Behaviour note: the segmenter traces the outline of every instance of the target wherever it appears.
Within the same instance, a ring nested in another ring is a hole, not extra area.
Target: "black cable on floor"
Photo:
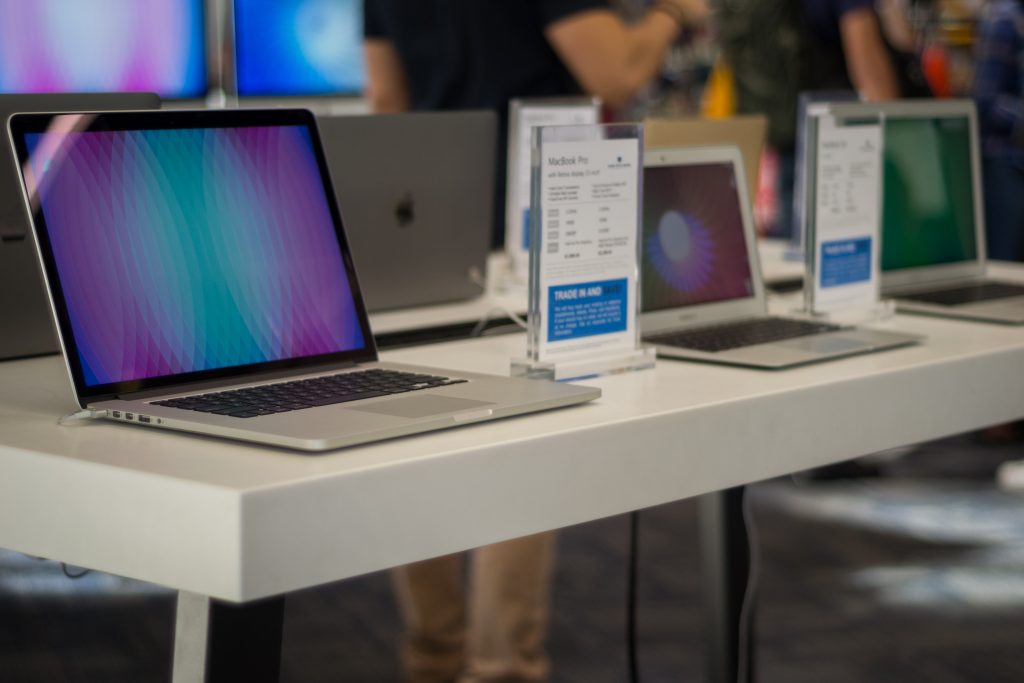
[[[629,682],[634,683],[639,683],[639,669],[637,651],[637,579],[639,535],[639,513],[635,511],[629,514],[629,549],[627,579],[627,609],[626,620],[627,652],[629,675]]]
[[[756,525],[750,503],[750,491],[749,487],[744,490],[741,506],[744,525],[746,529],[748,558],[748,575],[747,586],[743,596],[740,612],[739,623],[737,679],[738,683],[746,683],[754,678],[751,671],[752,646],[750,640],[754,626],[756,599],[760,578],[760,544]]]
[[[62,571],[67,578],[73,579],[77,579],[81,578],[92,571],[88,569],[83,569],[79,572],[72,572],[67,564],[62,562],[61,565]]]

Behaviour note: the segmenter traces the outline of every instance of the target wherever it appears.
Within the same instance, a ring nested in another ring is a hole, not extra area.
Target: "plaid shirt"
[[[978,105],[985,152],[991,155],[1009,155],[1024,161],[1024,4],[1018,0],[992,0],[981,23],[976,48],[976,60],[973,93]]]

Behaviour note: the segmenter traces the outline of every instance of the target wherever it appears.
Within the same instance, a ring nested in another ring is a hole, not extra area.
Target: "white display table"
[[[941,437],[1024,417],[1024,329],[914,316],[896,316],[883,327],[927,336],[923,345],[780,372],[765,372],[662,360],[654,370],[597,379],[604,396],[593,404],[312,456],[112,423],[57,427],[58,417],[75,409],[63,364],[57,357],[0,363],[0,546],[229,601],[250,601],[427,558],[742,485],[894,447]],[[526,339],[518,334],[387,352],[385,359],[464,370],[507,373],[509,357],[522,353]]]

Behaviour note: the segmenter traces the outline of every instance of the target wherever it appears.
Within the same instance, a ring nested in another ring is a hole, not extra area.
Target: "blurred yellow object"
[[[704,117],[718,119],[734,116],[737,111],[737,102],[734,75],[731,66],[721,58],[718,58],[708,78],[704,91],[701,104],[701,112]]]

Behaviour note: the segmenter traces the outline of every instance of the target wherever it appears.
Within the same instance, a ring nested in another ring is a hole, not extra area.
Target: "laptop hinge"
[[[298,376],[356,367],[360,363],[351,361],[322,364],[299,368],[291,368],[260,373],[249,373],[239,376],[183,383],[157,388],[149,388],[139,391],[119,394],[115,397],[122,400],[142,400],[171,394],[218,389],[233,386],[293,378]]]

